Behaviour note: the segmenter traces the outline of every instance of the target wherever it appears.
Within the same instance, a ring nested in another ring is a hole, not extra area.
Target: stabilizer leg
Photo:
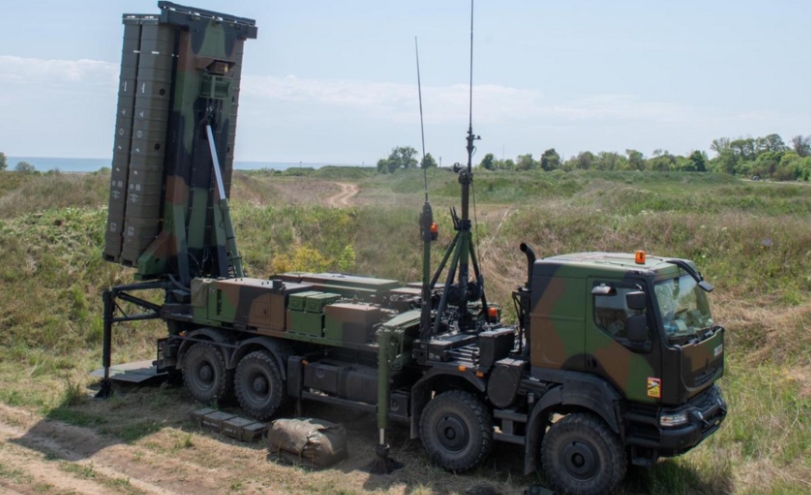
[[[389,457],[390,447],[385,438],[385,429],[380,429],[380,438],[379,443],[376,447],[375,452],[375,459],[367,468],[371,474],[384,475],[389,474],[394,471],[403,467],[404,467],[404,464]]]
[[[100,383],[100,389],[95,396],[95,398],[102,399],[107,399],[113,395],[113,389],[109,374],[111,363],[111,335],[114,312],[115,308],[114,303],[114,296],[112,291],[108,289],[103,294],[103,309],[104,313],[103,320],[103,359],[104,377]]]

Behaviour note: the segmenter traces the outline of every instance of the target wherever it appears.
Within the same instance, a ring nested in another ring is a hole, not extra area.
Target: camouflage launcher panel
[[[104,259],[137,268],[137,279],[150,279],[173,275],[185,282],[196,276],[226,276],[224,232],[218,220],[221,216],[205,125],[211,125],[227,197],[229,193],[234,154],[239,90],[244,40],[256,38],[257,29],[253,20],[181,6],[168,2],[159,2],[159,15],[127,14],[123,15],[124,33]]]

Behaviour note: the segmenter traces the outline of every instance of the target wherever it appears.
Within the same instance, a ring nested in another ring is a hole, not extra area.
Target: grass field
[[[18,493],[148,493],[152,492],[342,494],[380,493],[417,494],[486,493],[487,486],[503,494],[518,493],[543,477],[520,475],[518,449],[503,445],[479,470],[461,477],[433,468],[404,428],[394,428],[394,454],[407,467],[388,476],[371,476],[359,469],[373,458],[375,431],[373,417],[311,406],[306,412],[344,422],[351,432],[351,459],[318,474],[266,463],[260,446],[245,446],[195,429],[187,414],[196,407],[183,390],[170,387],[136,389],[105,402],[91,400],[89,371],[99,367],[102,329],[100,296],[105,287],[131,280],[131,271],[101,260],[109,172],[24,177],[0,171],[0,417],[0,487]],[[727,328],[727,372],[722,384],[731,411],[722,429],[690,454],[630,474],[620,494],[811,494],[811,189],[806,186],[741,181],[723,175],[662,173],[489,173],[476,174],[476,238],[490,296],[509,308],[509,292],[525,278],[525,260],[517,244],[528,241],[541,256],[580,251],[644,251],[693,259],[716,289],[711,296],[716,319]],[[252,277],[286,270],[340,270],[410,281],[419,279],[421,250],[417,221],[424,190],[419,170],[382,177],[363,169],[329,168],[286,172],[236,172],[233,182],[232,207],[239,245]],[[154,322],[118,328],[114,335],[115,362],[154,357],[154,338],[164,331]],[[458,185],[454,174],[440,170],[429,173],[431,199],[440,225],[440,241],[435,246],[436,259],[453,234],[446,207],[457,203]],[[348,208],[329,208],[327,199],[341,190],[338,183],[354,183],[359,187]],[[61,485],[47,480],[56,473],[66,480]]]

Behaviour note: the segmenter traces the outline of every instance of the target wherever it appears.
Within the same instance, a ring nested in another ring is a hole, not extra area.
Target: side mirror
[[[644,311],[646,308],[646,293],[642,291],[634,291],[626,293],[626,304],[629,309],[637,311]]]
[[[629,317],[627,320],[627,328],[629,341],[636,344],[644,344],[648,339],[646,321],[646,316],[643,314],[638,314]]]

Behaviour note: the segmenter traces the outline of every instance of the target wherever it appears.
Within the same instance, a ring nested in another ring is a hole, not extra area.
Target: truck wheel
[[[273,356],[266,351],[262,350],[249,353],[238,364],[235,377],[235,388],[238,401],[243,410],[250,416],[260,420],[264,420],[273,415],[282,403],[285,397],[284,386],[278,366]]]
[[[186,352],[183,361],[183,377],[184,385],[195,400],[205,403],[210,403],[216,401],[222,402],[231,395],[233,380],[233,372],[226,369],[225,362],[222,354],[214,345],[206,343],[196,343]]]
[[[602,420],[591,414],[585,413],[573,413],[553,424],[543,438],[541,452],[543,466],[546,476],[560,492],[571,495],[595,495],[608,493],[616,487],[624,477],[627,467],[626,455],[618,438]]]
[[[466,471],[474,467],[491,452],[493,437],[493,426],[491,414],[480,399],[467,392],[455,390],[440,394],[428,403],[423,412],[420,422],[420,434],[424,447],[434,462],[448,470],[456,472]]]

